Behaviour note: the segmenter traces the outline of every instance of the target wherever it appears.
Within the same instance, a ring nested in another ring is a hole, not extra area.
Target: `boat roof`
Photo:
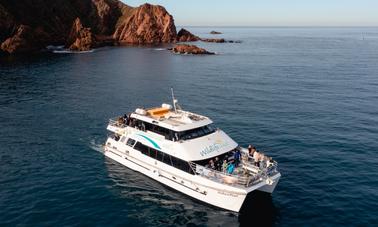
[[[157,107],[146,109],[136,109],[136,111],[131,114],[131,117],[163,127],[171,130],[179,132],[197,128],[211,124],[212,120],[205,116],[190,112],[179,109],[175,111],[168,105],[163,104],[162,107]]]

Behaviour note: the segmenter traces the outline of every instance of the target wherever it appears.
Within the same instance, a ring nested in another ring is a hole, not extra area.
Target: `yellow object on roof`
[[[168,108],[160,107],[159,108],[155,108],[148,110],[147,111],[148,114],[152,116],[159,117],[163,116],[169,112],[169,109]]]

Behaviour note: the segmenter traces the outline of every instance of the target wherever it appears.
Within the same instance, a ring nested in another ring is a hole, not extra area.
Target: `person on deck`
[[[249,154],[249,156],[253,157],[254,153],[256,152],[256,148],[250,145],[248,148]]]
[[[235,168],[235,165],[233,160],[228,164],[227,168],[227,172],[228,174],[232,174]]]
[[[226,158],[224,161],[223,159],[222,170],[224,173],[227,171],[228,164]]]
[[[209,167],[210,168],[214,170],[216,169],[216,167],[214,162],[211,158],[208,165]]]
[[[240,150],[238,149],[237,149],[234,154],[235,166],[235,167],[239,167],[238,166],[240,162],[241,156]]]
[[[260,153],[256,151],[253,153],[254,165],[259,167],[260,155]]]
[[[250,155],[252,151],[252,147],[251,143],[248,147],[248,152]]]
[[[218,157],[215,157],[215,167],[217,171],[221,171],[222,165],[222,164]]]

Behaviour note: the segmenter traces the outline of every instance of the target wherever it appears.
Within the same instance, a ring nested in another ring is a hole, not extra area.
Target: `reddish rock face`
[[[16,33],[11,37],[5,40],[1,45],[1,49],[6,52],[11,53],[22,53],[31,52],[37,50],[39,47],[37,43],[36,42],[37,37],[38,37],[36,33],[31,27],[24,25],[20,25],[17,29]]]
[[[114,33],[116,24],[118,20],[122,15],[122,9],[125,8],[131,8],[120,2],[112,0],[92,0],[92,4],[93,3],[95,8],[92,12],[92,18],[89,19],[97,23],[93,23],[93,29],[95,33],[103,35],[111,35]]]
[[[139,44],[148,44],[171,43],[176,41],[176,30],[172,16],[161,6],[157,6],[146,4],[136,8],[130,7],[117,0],[38,0],[33,1],[29,0],[0,0],[0,45],[3,52],[11,53],[28,52],[42,49],[48,45],[60,45],[64,44],[72,50],[86,50],[95,46],[110,45],[116,43]],[[80,17],[80,24],[75,20]]]
[[[176,41],[176,29],[174,23],[173,17],[166,11],[164,7],[156,5],[145,4],[141,6],[131,10],[131,15],[127,17],[128,16],[123,15],[120,20],[117,24],[116,30],[113,36],[114,39],[121,43],[130,44],[149,44],[170,43]]]
[[[90,28],[86,28],[82,25],[81,21],[78,17],[74,22],[66,45],[70,50],[79,51],[87,51],[91,49],[96,46],[96,41],[94,36],[92,33]]]
[[[196,36],[190,32],[185,29],[182,29],[178,32],[177,37],[177,41],[180,42],[189,42],[198,41],[201,39],[197,36]]]
[[[206,55],[211,55],[216,53],[210,52],[202,48],[200,48],[194,45],[180,44],[177,45],[174,45],[176,46],[172,48],[172,52],[182,54],[190,54],[201,55],[205,54]]]

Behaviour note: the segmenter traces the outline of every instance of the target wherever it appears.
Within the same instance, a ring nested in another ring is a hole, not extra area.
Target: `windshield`
[[[203,136],[208,135],[216,131],[216,128],[212,125],[208,125],[201,127],[185,131],[181,132],[178,132],[178,136],[179,140],[188,140],[198,138]]]

